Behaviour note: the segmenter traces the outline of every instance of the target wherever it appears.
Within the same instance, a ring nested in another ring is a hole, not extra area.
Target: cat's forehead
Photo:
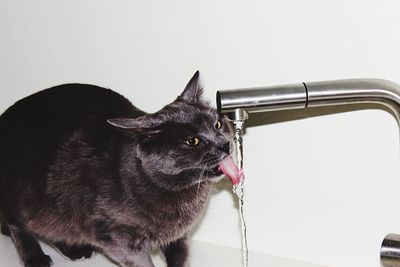
[[[218,121],[218,115],[217,110],[209,106],[202,103],[190,103],[192,104],[184,103],[177,103],[169,105],[165,108],[166,112],[172,117],[168,118],[180,123],[194,123],[199,125],[205,123],[209,123],[214,124],[217,119]]]

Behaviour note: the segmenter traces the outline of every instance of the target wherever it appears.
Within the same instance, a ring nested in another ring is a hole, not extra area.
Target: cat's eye
[[[200,138],[196,137],[192,137],[194,138],[190,138],[185,141],[186,144],[190,146],[196,146],[200,144]]]
[[[215,123],[215,128],[219,130],[220,128],[221,130],[222,124],[220,121],[217,121],[216,125]]]

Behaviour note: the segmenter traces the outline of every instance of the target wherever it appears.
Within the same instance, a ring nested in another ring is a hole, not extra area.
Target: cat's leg
[[[89,245],[68,245],[62,242],[57,242],[53,244],[61,253],[67,257],[72,260],[77,260],[82,258],[86,259],[91,257],[93,252],[94,252],[94,247],[93,247]]]
[[[189,255],[188,237],[183,237],[183,238],[173,242],[162,248],[161,249],[165,256],[167,264],[168,267],[188,267]]]
[[[15,246],[20,259],[25,267],[50,267],[52,264],[51,258],[49,256],[45,255],[40,246],[38,242],[32,235],[17,227],[9,225],[9,229],[11,234],[11,237]]]
[[[130,250],[126,250],[125,248],[117,247],[111,247],[107,248],[103,248],[103,252],[115,262],[122,266],[123,267],[155,267],[152,261],[149,253],[144,251]]]

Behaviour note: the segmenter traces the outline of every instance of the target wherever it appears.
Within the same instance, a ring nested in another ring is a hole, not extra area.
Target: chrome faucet
[[[400,125],[400,85],[387,80],[379,79],[348,79],[346,80],[339,80],[303,83],[286,85],[280,85],[264,87],[247,88],[230,90],[222,90],[217,92],[217,107],[219,112],[224,115],[227,115],[230,120],[246,120],[249,113],[254,113],[295,109],[303,109],[317,107],[322,107],[338,105],[368,103],[380,104],[389,107]]]
[[[400,124],[400,85],[387,80],[377,79],[349,79],[345,80],[338,80],[282,85],[263,87],[247,88],[231,90],[222,90],[217,92],[217,107],[220,114],[226,115],[229,120],[234,121],[245,121],[253,113],[288,110],[295,109],[302,109],[351,104],[363,104],[367,103],[378,104],[388,107],[392,114],[397,120],[399,126]],[[392,234],[388,234],[383,240],[380,252],[382,267],[400,267],[400,235]]]

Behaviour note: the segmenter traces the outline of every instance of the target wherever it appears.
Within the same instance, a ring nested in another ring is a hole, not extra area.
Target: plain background
[[[359,77],[378,77],[400,82],[400,2],[396,0],[338,0],[332,1],[310,0],[288,0],[240,1],[236,0],[168,1],[37,0],[33,1],[0,0],[0,108],[1,112],[20,98],[47,87],[70,82],[90,83],[111,88],[127,96],[135,105],[149,112],[155,111],[171,101],[179,94],[195,71],[200,70],[206,90],[206,96],[214,102],[215,92],[220,89]],[[391,115],[380,110],[368,110],[269,124],[287,114],[267,115],[261,125],[247,128],[245,137],[246,198],[245,209],[248,227],[249,247],[254,251],[338,267],[379,267],[379,245],[387,232],[400,232],[400,172],[398,127]],[[193,239],[234,247],[241,246],[237,210],[228,182],[216,187],[204,219],[194,234]]]

